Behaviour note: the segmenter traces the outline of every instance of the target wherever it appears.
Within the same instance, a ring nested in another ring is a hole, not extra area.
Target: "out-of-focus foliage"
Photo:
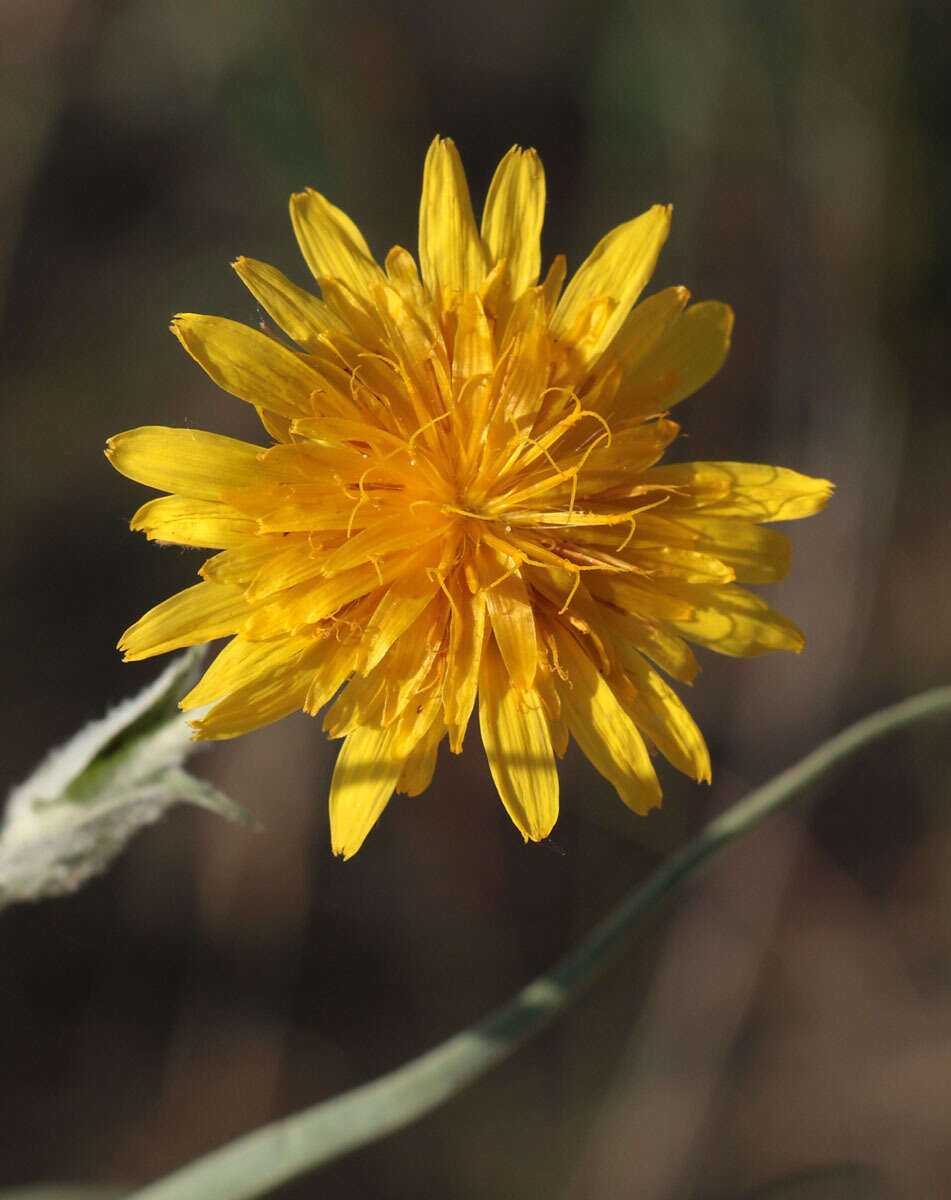
[[[152,685],[79,731],[68,742],[54,750],[27,780],[10,792],[0,830],[0,909],[17,901],[34,900],[72,892],[108,866],[134,834],[163,815],[175,803],[187,801],[231,819],[246,820],[245,814],[208,782],[183,770],[184,760],[196,749],[188,723],[177,707],[177,699],[198,680],[201,650],[178,656]]]

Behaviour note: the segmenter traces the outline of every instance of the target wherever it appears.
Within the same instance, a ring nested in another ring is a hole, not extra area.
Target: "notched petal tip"
[[[188,333],[196,321],[200,319],[197,314],[189,313],[179,313],[174,315],[169,324],[169,330],[177,339],[186,350],[191,353],[186,340]]]
[[[836,489],[836,484],[831,481],[823,479],[816,479],[819,489],[815,499],[816,507],[815,512],[823,510],[831,499]]]
[[[289,205],[292,209],[311,198],[322,195],[310,187],[306,187],[300,191],[292,193],[289,199]]]

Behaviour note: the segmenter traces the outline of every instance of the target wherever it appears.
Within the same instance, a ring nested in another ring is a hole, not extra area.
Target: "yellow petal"
[[[420,281],[418,268],[411,254],[402,246],[393,246],[386,256],[385,267],[388,279],[405,303],[421,311],[425,309],[427,304],[426,292]]]
[[[310,549],[305,537],[299,534],[286,539],[279,535],[271,534],[248,539],[239,546],[224,551],[207,560],[199,572],[202,577],[223,584],[233,584],[245,587],[263,566],[270,564],[281,551],[288,549],[287,542],[292,540],[294,549],[306,552]]]
[[[289,417],[277,414],[260,405],[255,405],[256,411],[265,429],[277,443],[288,443],[292,441],[290,434],[292,421]]]
[[[241,586],[249,600],[256,600],[299,584],[321,573],[323,564],[315,554],[309,539],[299,534],[284,535],[261,535],[239,547],[227,550],[206,562],[200,572],[203,578]]]
[[[422,585],[414,587],[402,580],[390,587],[382,597],[360,642],[359,665],[361,672],[366,673],[378,664],[396,640],[408,629],[424,610],[438,589],[438,585],[423,578]]]
[[[413,703],[407,704],[394,720],[394,731],[393,752],[399,757],[405,759],[438,721],[441,725],[441,686],[445,667],[441,660],[435,660],[420,687]],[[384,724],[389,724],[386,704],[384,710]]]
[[[588,587],[594,595],[626,613],[630,613],[649,622],[687,620],[691,617],[693,610],[693,597],[673,589],[673,581],[665,580],[665,588],[652,580],[637,582],[629,576],[623,576],[594,573],[588,577]]]
[[[713,555],[733,569],[737,580],[742,583],[773,583],[785,578],[790,568],[791,546],[789,539],[778,531],[741,518],[682,515],[673,521],[650,513],[638,519],[638,535],[652,535],[656,528],[659,537],[674,541],[678,534],[691,538],[689,544],[696,550]]]
[[[735,579],[735,572],[715,555],[694,550],[668,546],[646,548],[634,541],[626,555],[630,562],[656,576],[669,576],[690,583],[729,583]]]
[[[527,690],[533,685],[538,657],[538,650],[532,604],[525,584],[516,573],[485,592],[486,604],[495,638],[513,685],[520,690]]]
[[[657,461],[679,433],[680,425],[664,418],[613,432],[611,440],[596,445],[586,459],[584,468],[579,477],[578,496],[589,496],[630,486],[632,482],[637,486],[641,481],[633,477]]]
[[[305,711],[314,716],[333,697],[355,669],[355,648],[354,643],[339,639],[332,631],[308,659],[311,670],[310,682],[303,706]]]
[[[158,497],[146,503],[136,512],[130,522],[130,529],[145,532],[150,540],[203,548],[226,548],[238,546],[256,533],[256,523],[225,504],[178,495]]]
[[[401,371],[410,387],[410,395],[416,405],[416,418],[419,426],[425,426],[441,409],[434,404],[438,397],[427,365],[434,348],[431,330],[415,311],[405,304],[395,289],[381,286],[374,290],[374,299],[377,305],[377,311],[385,327],[391,355],[395,355]],[[428,407],[418,406],[420,396],[429,400]],[[433,438],[429,429],[423,438],[433,444]]]
[[[670,325],[683,311],[691,294],[682,285],[665,289],[642,301],[634,307],[621,326],[607,352],[617,359],[624,370],[629,372],[633,370],[660,339]]]
[[[282,497],[273,492],[227,493],[235,506],[257,517],[259,532],[306,532],[321,533],[347,530],[351,525],[357,530],[375,519],[376,510],[368,504],[354,516],[355,501],[345,495],[321,493],[315,488],[302,497],[297,490],[288,502],[282,504]]]
[[[664,412],[700,388],[721,368],[729,350],[734,315],[728,305],[711,301],[693,305],[665,325],[660,335],[649,349],[625,375],[616,400],[617,410],[629,416]]]
[[[636,651],[622,656],[625,667],[638,692],[631,703],[631,713],[635,721],[673,766],[698,781],[710,782],[711,774],[709,753],[701,732],[677,695],[655,670],[650,667]]]
[[[328,329],[343,331],[346,327],[329,306],[310,293],[294,284],[274,267],[250,258],[240,257],[232,265],[244,284],[284,332],[303,349],[311,351],[318,348],[320,333]]]
[[[379,668],[384,674],[386,689],[384,723],[391,723],[410,706],[417,708],[421,697],[428,687],[433,687],[435,694],[443,691],[438,673],[443,668],[436,663],[448,630],[450,609],[445,594],[439,590],[414,624],[393,646]]]
[[[105,453],[110,462],[119,472],[135,481],[160,490],[175,492],[194,500],[219,501],[226,490],[253,486],[281,476],[260,461],[263,448],[221,435],[198,430],[148,426],[121,433],[109,439]]]
[[[286,665],[281,667],[276,666],[246,686],[236,690],[203,717],[191,722],[195,739],[205,741],[230,739],[258,729],[282,719],[301,708],[307,692],[311,671],[298,666]]]
[[[390,581],[402,571],[402,562],[392,559],[378,573],[371,564],[366,564],[341,573],[330,579],[320,577],[301,583],[278,594],[273,600],[254,611],[249,610],[248,618],[241,629],[244,635],[253,640],[265,640],[328,618],[345,605],[364,596]]]
[[[570,634],[559,629],[557,636],[559,656],[569,678],[559,689],[563,707],[572,735],[585,755],[602,775],[611,782],[626,805],[641,816],[661,804],[661,791],[642,737],[630,715],[623,708],[606,680]]]
[[[479,686],[479,713],[482,738],[493,779],[506,809],[525,839],[540,840],[549,834],[558,817],[558,780],[553,749],[541,700],[534,691],[519,693],[510,685],[500,656],[490,642],[483,657]]]
[[[465,732],[476,697],[485,637],[485,594],[480,591],[473,594],[457,579],[450,582],[449,587],[453,600],[450,630],[450,642],[444,691],[444,713],[450,739],[450,747],[453,753],[461,753]]]
[[[323,729],[332,738],[344,737],[361,727],[378,727],[389,726],[391,722],[382,720],[386,695],[386,675],[384,670],[378,668],[366,675],[355,673],[324,714]],[[392,742],[389,748],[392,756],[393,747]]]
[[[457,311],[458,321],[453,345],[452,378],[454,388],[458,393],[468,380],[489,376],[494,368],[494,344],[491,329],[479,298],[473,294],[467,294]]]
[[[328,555],[322,565],[323,574],[328,578],[391,554],[422,546],[444,534],[449,527],[449,521],[444,519],[415,522],[407,519],[406,513],[399,513],[389,517],[380,517],[365,529],[351,537],[341,546]]]
[[[804,636],[795,624],[771,608],[759,597],[735,585],[720,588],[698,589],[693,615],[688,619],[671,621],[672,625],[686,638],[719,653],[740,657],[754,656],[776,650],[802,651],[805,641]]]
[[[540,270],[540,237],[545,207],[545,180],[541,161],[534,150],[523,151],[517,146],[511,149],[500,162],[490,185],[483,214],[481,233],[489,255],[490,264],[506,258],[512,295],[516,296],[537,282]]]
[[[329,798],[331,837],[333,852],[347,859],[357,852],[391,797],[402,772],[403,762],[391,755],[392,730],[365,728],[355,730],[346,737],[336,763]]]
[[[239,588],[204,582],[174,595],[149,611],[125,632],[117,647],[124,652],[125,661],[134,661],[183,647],[205,642],[235,633],[249,611],[247,600]]]
[[[575,320],[561,334],[558,339],[562,353],[560,363],[553,377],[553,384],[563,387],[570,388],[581,380],[598,358],[615,323],[614,317],[617,310],[617,301],[609,296],[600,296],[589,301],[576,312]]]
[[[692,651],[683,639],[666,628],[604,606],[601,618],[620,640],[620,647],[623,652],[623,642],[630,642],[642,654],[649,658],[670,676],[686,684],[690,684],[699,672],[700,668]]]
[[[664,507],[678,516],[685,510],[696,509],[696,515],[706,517],[742,517],[757,522],[798,519],[813,515],[825,506],[834,487],[829,481],[806,476],[784,468],[758,464],[723,462],[697,462],[652,468],[643,479],[649,485],[671,486],[683,490],[670,495]]]
[[[191,722],[197,740],[220,740],[238,736],[279,720],[302,707],[314,670],[307,660],[317,645],[313,638],[282,639],[266,643],[252,643],[235,636],[220,653],[197,686],[179,704],[184,709],[193,709],[218,699],[211,712]]]
[[[250,642],[240,636],[235,636],[224,647],[205,671],[200,680],[179,703],[180,708],[187,711],[212,703],[243,687],[250,685],[260,676],[269,674],[273,670],[296,665],[304,650],[314,645],[314,638],[288,638],[267,642]]]
[[[345,327],[345,335],[350,337],[365,350],[380,349],[383,331],[373,298],[378,287],[383,286],[378,282],[370,284],[363,294],[343,281],[328,277],[321,277],[320,282],[322,293],[329,307],[338,315]]]
[[[439,745],[446,732],[445,725],[437,719],[407,757],[403,766],[396,788],[397,792],[412,796],[418,795],[428,787],[434,773]]]
[[[368,424],[363,420],[320,415],[315,417],[299,418],[292,422],[290,431],[326,446],[347,450],[355,442],[365,442],[378,451],[398,450],[405,448],[405,440],[383,429]]]
[[[538,661],[538,648],[533,608],[527,587],[518,570],[507,573],[512,562],[505,562],[483,543],[476,557],[476,569],[482,584],[488,613],[496,643],[513,685],[520,690],[532,688]]]
[[[498,400],[492,431],[497,438],[500,434],[507,439],[511,436],[511,422],[537,411],[540,396],[548,382],[551,350],[546,316],[542,299],[537,293],[526,292],[516,306],[518,319],[511,322],[517,329],[508,348],[507,358],[499,360],[493,387]]]
[[[348,216],[319,193],[309,189],[290,198],[290,211],[294,230],[302,253],[311,271],[318,280],[327,277],[339,279],[358,295],[368,295],[374,284],[384,279],[383,272],[373,258],[365,240],[357,227]]]
[[[477,291],[487,271],[486,252],[475,224],[467,182],[458,152],[452,140],[437,137],[430,146],[425,163],[420,210],[419,253],[422,278],[432,295],[445,305],[454,294]]]
[[[552,318],[552,332],[556,335],[567,334],[584,308],[593,300],[605,296],[614,301],[616,306],[601,332],[600,339],[588,348],[587,361],[592,364],[600,352],[610,344],[653,272],[657,258],[669,231],[672,209],[657,205],[635,219],[616,228],[600,241],[572,279],[565,291]]]
[[[264,334],[228,319],[194,314],[178,314],[170,327],[187,351],[220,387],[234,396],[289,418],[308,414],[311,410],[310,397],[320,386],[321,380],[302,358]]]

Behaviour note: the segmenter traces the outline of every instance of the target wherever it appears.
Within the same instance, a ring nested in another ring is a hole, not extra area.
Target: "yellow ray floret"
[[[803,648],[801,631],[740,584],[775,582],[790,569],[789,539],[764,524],[809,516],[825,506],[832,485],[785,468],[729,462],[657,464],[680,430],[665,414],[719,371],[729,349],[733,312],[718,301],[690,305],[687,289],[674,286],[640,301],[670,228],[671,207],[658,204],[604,236],[564,289],[566,263],[559,257],[539,284],[546,181],[536,152],[513,147],[496,170],[478,226],[461,161],[452,141],[436,138],[426,159],[420,210],[419,263],[397,246],[380,266],[351,218],[314,190],[291,197],[291,218],[301,251],[323,295],[312,295],[263,262],[239,257],[234,269],[288,340],[217,317],[180,314],[171,329],[218,386],[254,406],[271,441],[261,446],[191,429],[141,428],[112,437],[105,452],[118,471],[165,494],[143,504],[131,521],[151,539],[216,551],[200,569],[201,582],[154,607],[125,633],[119,645],[129,661],[224,637],[230,639],[181,707],[206,710],[192,722],[199,739],[234,738],[300,709],[323,717],[330,736],[344,738],[329,795],[332,849],[347,858],[358,850],[395,791],[415,795],[430,784],[442,739],[458,754],[474,709],[501,802],[526,840],[547,837],[559,815],[557,761],[571,737],[633,812],[645,814],[662,800],[649,746],[696,780],[710,780],[710,759],[700,730],[660,671],[688,685],[700,670],[689,641],[732,657]]]

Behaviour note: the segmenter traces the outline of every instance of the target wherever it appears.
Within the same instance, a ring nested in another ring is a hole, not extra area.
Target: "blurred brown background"
[[[709,655],[689,701],[712,746],[716,784],[704,790],[662,768],[666,807],[645,821],[627,814],[587,766],[568,756],[557,848],[524,846],[493,795],[477,740],[461,761],[444,752],[430,792],[394,802],[355,861],[331,858],[325,809],[331,754],[316,722],[301,716],[209,752],[196,764],[267,825],[259,835],[184,809],[140,837],[116,867],[77,896],[0,916],[0,1186],[41,1179],[143,1182],[249,1128],[387,1070],[485,1013],[558,955],[703,820],[854,716],[949,677],[949,278],[951,274],[949,11],[944,1],[671,0],[666,5],[552,0],[350,0],[4,0],[0,5],[0,335],[2,347],[3,639],[2,783],[6,788],[86,719],[154,677],[159,664],[121,665],[112,645],[141,611],[193,580],[201,555],[151,547],[124,524],[147,494],[109,470],[100,451],[107,435],[142,424],[188,425],[255,437],[246,407],[215,390],[164,329],[175,310],[259,317],[227,263],[239,253],[268,260],[306,284],[285,211],[289,191],[314,185],[356,217],[378,254],[396,241],[414,247],[421,160],[435,131],[455,137],[480,198],[497,160],[513,141],[540,149],[550,182],[545,257],[564,249],[575,266],[602,232],[658,201],[675,203],[675,224],[655,282],[730,301],[738,314],[733,353],[720,377],[678,411],[687,429],[678,456],[775,462],[838,482],[827,513],[794,527],[795,572],[770,598],[807,630],[807,652],[742,663]],[[279,1193],[285,1199],[531,1196],[726,1200],[811,1166],[858,1161],[880,1172],[861,1195],[951,1196],[951,828],[946,725],[891,738],[814,791],[809,807],[736,846],[542,1039],[426,1121]]]

